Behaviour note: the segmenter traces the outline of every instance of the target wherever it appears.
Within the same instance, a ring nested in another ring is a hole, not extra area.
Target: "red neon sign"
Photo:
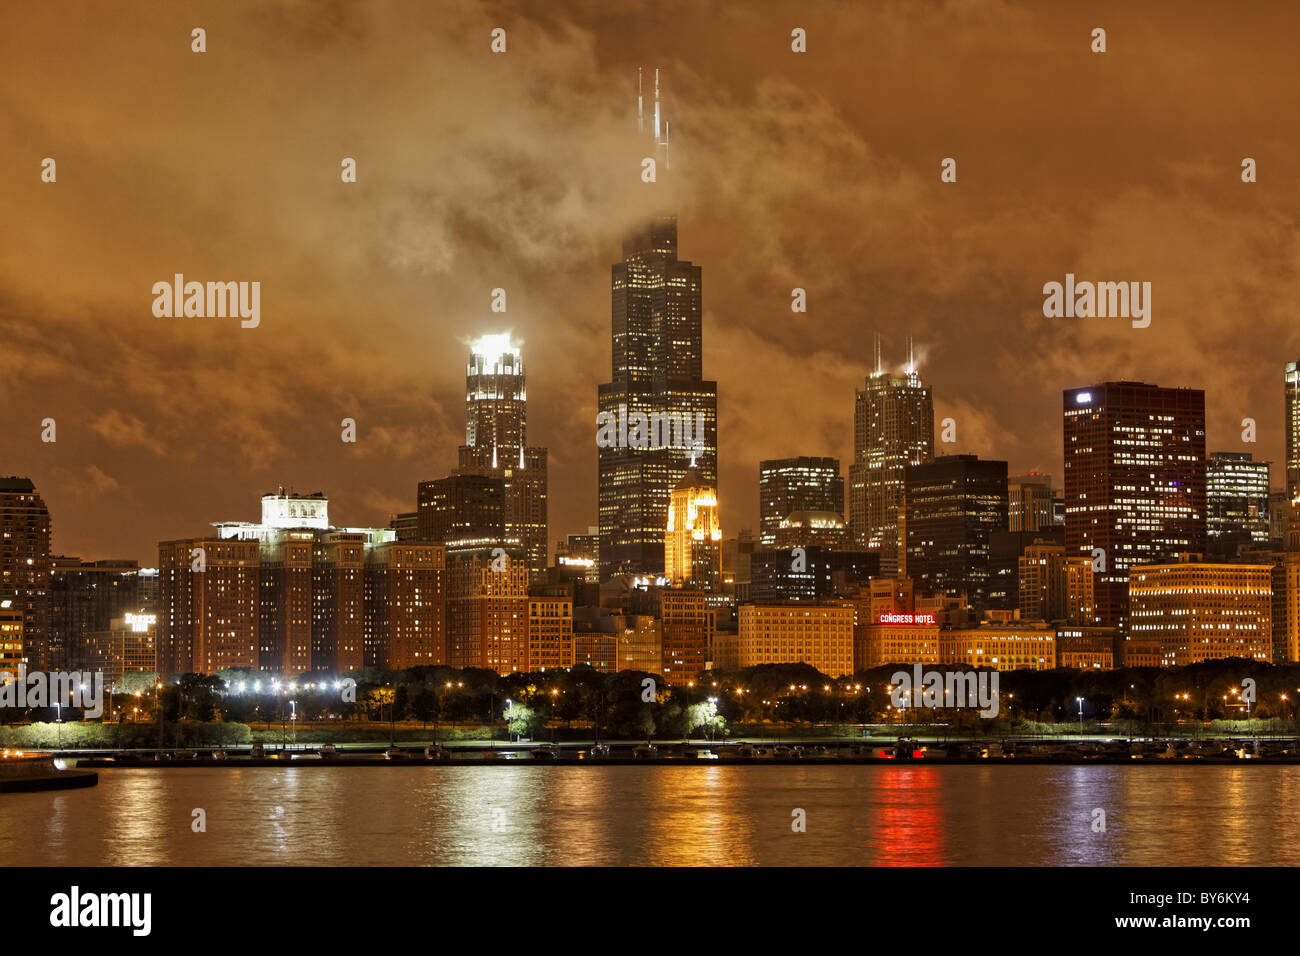
[[[878,624],[905,625],[933,625],[937,623],[935,615],[926,613],[888,612],[883,612],[878,615]]]

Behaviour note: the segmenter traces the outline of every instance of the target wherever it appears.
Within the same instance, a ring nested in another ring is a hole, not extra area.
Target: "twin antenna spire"
[[[875,333],[874,338],[875,376],[884,374],[882,358],[881,341],[879,333]],[[912,335],[909,330],[908,339],[908,362],[906,370],[910,376],[915,370],[915,365],[913,341]]]
[[[669,125],[667,119],[661,117],[661,103],[659,69],[655,68],[653,115],[653,138],[655,146],[663,148],[664,163],[665,169],[670,169],[669,148]],[[642,134],[647,133],[644,111],[643,80],[642,69],[638,67],[638,85],[637,108],[638,132]]]

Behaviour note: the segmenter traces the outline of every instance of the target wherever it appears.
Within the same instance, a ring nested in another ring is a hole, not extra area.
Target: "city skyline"
[[[508,74],[455,35],[487,35],[493,24],[473,6],[451,3],[440,21],[340,9],[338,37],[294,25],[277,35],[277,70],[300,71],[308,56],[358,64],[366,81],[405,103],[423,68],[436,79],[426,119],[412,130],[404,108],[359,118],[347,78],[322,77],[319,103],[287,118],[296,146],[269,168],[259,142],[281,143],[244,73],[266,52],[265,23],[248,10],[215,11],[204,72],[181,71],[175,96],[223,91],[220,112],[198,118],[177,114],[168,95],[125,68],[103,80],[97,13],[65,28],[87,59],[17,97],[16,147],[0,158],[6,218],[29,224],[30,234],[0,265],[0,324],[17,371],[0,388],[19,425],[0,436],[3,471],[32,476],[55,517],[54,552],[151,562],[158,540],[202,532],[213,515],[238,514],[248,496],[281,485],[327,490],[349,525],[376,526],[413,507],[410,488],[449,469],[463,436],[456,351],[481,335],[511,332],[530,357],[533,442],[551,449],[550,542],[595,523],[594,388],[607,361],[608,271],[624,234],[652,211],[638,177],[633,110],[638,67],[661,67],[672,124],[681,256],[707,271],[704,364],[722,396],[718,488],[724,529],[758,528],[757,462],[805,454],[852,460],[851,394],[873,366],[872,335],[879,331],[890,368],[901,367],[910,326],[938,420],[954,418],[958,441],[935,449],[1009,461],[1010,471],[1061,474],[1059,391],[1103,380],[1144,380],[1207,391],[1207,447],[1272,461],[1275,486],[1285,473],[1275,354],[1299,351],[1283,306],[1293,293],[1290,226],[1273,212],[1292,197],[1285,136],[1263,118],[1283,103],[1270,87],[1242,99],[1194,70],[1152,124],[1143,107],[1078,117],[1070,153],[1049,104],[1087,81],[1072,73],[1026,91],[1012,68],[995,67],[968,85],[977,36],[1050,61],[1075,25],[1069,15],[987,3],[960,42],[924,9],[849,17],[828,6],[800,13],[819,56],[774,60],[757,73],[684,9],[638,34],[633,13],[512,14],[509,56],[528,66]],[[205,319],[156,319],[149,310],[151,283],[176,274],[263,282],[262,323],[254,330]],[[1043,318],[1041,285],[1067,275],[1153,281],[1153,325]],[[1045,123],[1038,153],[982,135],[967,98],[1012,102],[1007,122]],[[1278,62],[1285,52],[1229,30],[1215,39],[1219,77]],[[53,35],[48,13],[10,10],[3,48],[20,73],[35,52],[13,38]],[[263,230],[198,198],[162,205],[159,195],[199,195],[224,188],[245,208],[268,210],[265,256],[254,248]],[[471,83],[484,94],[466,161],[437,145],[465,118],[455,99]],[[123,98],[174,123],[175,155],[141,153],[141,126]],[[923,118],[901,116],[871,91],[902,75],[933,77],[909,102]],[[1110,54],[1105,88],[1114,95],[1155,67]],[[1153,22],[1140,11],[1107,11],[1111,35],[1144,35]],[[484,189],[471,164],[495,156],[515,199]],[[1203,111],[1230,101],[1215,117],[1217,141],[1238,143],[1240,156],[1206,152]],[[199,149],[215,129],[245,129],[225,138],[230,157],[217,164]],[[70,102],[86,147],[46,124]],[[1069,242],[1045,237],[1056,216],[1075,216],[1080,228]],[[1187,43],[1141,47],[1169,70]],[[772,25],[735,21],[736,39],[753,46]],[[872,37],[884,29],[911,42],[906,58]],[[1260,159],[1259,183],[1240,182],[1241,155]],[[338,183],[339,159],[356,155],[358,183]],[[357,445],[337,441],[342,417],[357,419]],[[115,219],[121,226],[111,247],[89,237]],[[940,182],[939,161],[957,156],[958,182]],[[59,159],[57,183],[41,183],[39,160]],[[789,312],[793,287],[808,291],[808,313]],[[1257,421],[1258,444],[1240,442],[1243,417]],[[507,289],[508,312],[491,313],[493,288]],[[1260,11],[1284,36],[1290,13]],[[40,441],[44,418],[58,422],[57,443]],[[141,28],[116,49],[156,41]],[[1120,163],[1110,153],[1121,141],[1137,155]],[[369,52],[408,68],[384,73]],[[107,174],[126,183],[121,194],[102,189]],[[190,65],[179,59],[148,64],[152,71]]]

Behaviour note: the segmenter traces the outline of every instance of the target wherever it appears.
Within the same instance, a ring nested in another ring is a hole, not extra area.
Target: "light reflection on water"
[[[1289,767],[962,766],[795,766],[487,766],[135,769],[101,771],[98,787],[57,793],[0,795],[0,865],[1003,865],[1300,865],[1300,769]],[[207,832],[195,834],[191,827],[195,807],[206,810]],[[796,808],[806,812],[806,833],[791,830]],[[1106,832],[1093,832],[1094,809],[1105,810]]]

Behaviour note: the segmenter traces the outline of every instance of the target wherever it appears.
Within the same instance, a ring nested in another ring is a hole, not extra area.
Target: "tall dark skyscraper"
[[[1165,388],[1137,382],[1110,382],[1063,392],[1066,535],[1066,555],[1082,554],[1094,559],[1096,616],[1103,626],[1126,626],[1128,570],[1133,565],[1175,559],[1178,554],[1206,552],[1206,468],[1204,391],[1182,388]]]
[[[760,543],[765,548],[775,547],[782,520],[799,511],[818,511],[833,512],[842,518],[844,513],[844,482],[840,472],[840,464],[837,458],[800,456],[801,457],[760,461],[759,487],[760,501]]]
[[[612,266],[612,381],[599,386],[598,407],[601,416],[622,423],[614,435],[598,436],[598,508],[600,573],[602,580],[622,572],[662,572],[670,495],[693,464],[705,483],[717,488],[717,382],[703,380],[701,268],[677,257],[677,218],[665,212],[624,238],[622,261]],[[652,129],[639,96],[638,124],[642,134],[652,133],[658,183],[667,171],[667,124],[661,115],[658,75],[656,71]],[[670,421],[682,427],[656,427],[650,423]],[[637,428],[638,419],[649,427]]]
[[[906,521],[906,571],[918,590],[928,595],[966,595],[972,609],[982,610],[990,606],[990,589],[992,580],[991,535],[1008,527],[1007,462],[984,460],[970,454],[938,457],[928,462],[907,466],[905,475]]]
[[[466,381],[466,444],[458,449],[461,472],[475,472],[502,480],[504,532],[506,538],[519,541],[525,552],[530,578],[535,581],[545,576],[548,540],[547,489],[547,449],[526,445],[526,387],[525,368],[519,347],[512,345],[509,335],[485,335],[473,343]]]
[[[57,661],[60,649],[50,629],[51,610],[49,589],[52,565],[51,546],[51,520],[49,512],[31,480],[24,477],[0,477],[0,599],[10,599],[23,616],[23,654],[31,669],[47,669]]]
[[[881,575],[893,575],[899,567],[899,520],[902,510],[906,467],[929,461],[933,454],[933,406],[930,388],[923,386],[911,355],[904,376],[892,376],[883,370],[877,342],[875,370],[856,394],[854,429],[854,459],[849,476],[850,515],[849,523],[853,547],[879,551]]]

